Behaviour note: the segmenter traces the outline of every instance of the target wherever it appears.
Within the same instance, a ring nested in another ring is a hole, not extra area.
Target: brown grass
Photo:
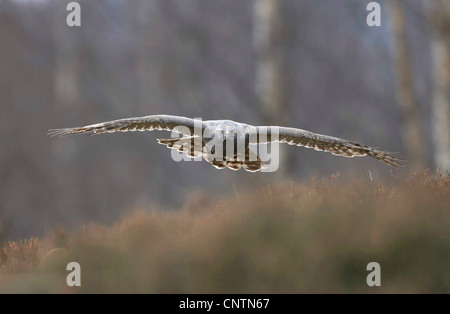
[[[102,292],[189,293],[307,293],[313,292],[338,293],[450,293],[450,180],[448,175],[424,173],[406,179],[392,178],[389,184],[370,184],[353,181],[347,182],[338,175],[308,184],[270,185],[255,191],[236,191],[227,199],[201,195],[189,200],[183,210],[172,212],[138,210],[112,227],[94,225],[87,226],[69,241],[65,236],[49,236],[44,240],[32,239],[8,244],[3,248],[0,281],[0,292],[42,292],[95,293]],[[72,261],[80,263],[82,271],[82,286],[77,288],[66,287],[66,264]],[[370,288],[366,284],[366,265],[373,260],[381,264],[382,286]]]

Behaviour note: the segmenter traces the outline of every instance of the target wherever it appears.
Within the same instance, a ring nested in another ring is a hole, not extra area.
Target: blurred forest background
[[[15,239],[40,235],[60,224],[70,229],[91,221],[110,223],[136,208],[180,208],[191,202],[201,202],[202,196],[211,192],[233,195],[233,184],[238,192],[251,184],[269,184],[275,181],[310,181],[312,176],[328,176],[333,173],[369,179],[369,169],[375,181],[389,177],[391,169],[371,158],[349,159],[290,146],[283,150],[283,162],[278,173],[250,173],[216,169],[206,162],[173,162],[166,147],[156,144],[156,138],[170,137],[170,133],[153,132],[85,137],[48,138],[47,129],[78,126],[122,118],[163,113],[208,119],[231,119],[252,124],[274,124],[292,126],[356,141],[385,150],[400,152],[399,156],[409,160],[407,166],[395,174],[411,173],[428,167],[448,170],[450,161],[450,1],[441,0],[405,1],[377,1],[381,6],[381,27],[369,27],[366,22],[368,1],[355,0],[335,1],[298,0],[139,0],[127,1],[113,0],[81,1],[81,27],[67,27],[67,0],[0,0],[0,239]]]

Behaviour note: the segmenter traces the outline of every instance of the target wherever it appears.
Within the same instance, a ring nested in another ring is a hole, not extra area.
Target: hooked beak
[[[222,134],[222,138],[227,138],[228,134],[228,131],[224,130],[222,130],[218,133],[220,133],[221,136]]]

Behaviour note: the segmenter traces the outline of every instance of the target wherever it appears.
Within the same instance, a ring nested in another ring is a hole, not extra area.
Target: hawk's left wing
[[[257,127],[252,129],[257,132],[257,144],[272,142],[277,141],[281,143],[286,143],[290,145],[303,146],[303,147],[312,148],[318,151],[322,151],[329,152],[335,155],[349,157],[369,156],[379,160],[392,167],[396,168],[403,165],[406,160],[391,155],[392,153],[383,151],[351,141],[343,139],[315,133],[301,129],[285,127],[272,127]],[[278,132],[278,137],[274,134]]]

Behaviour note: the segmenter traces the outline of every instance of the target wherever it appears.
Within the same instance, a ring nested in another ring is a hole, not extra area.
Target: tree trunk
[[[283,30],[282,18],[279,0],[254,0],[254,45],[257,58],[255,90],[260,104],[260,111],[262,118],[262,122],[267,125],[282,125],[286,124],[290,109],[288,103],[287,78],[286,68],[283,45],[285,38]],[[283,145],[280,145],[280,166],[278,172],[283,178],[292,172],[293,164],[292,159]]]
[[[403,0],[393,0],[389,2],[391,6],[391,17],[395,40],[395,50],[396,56],[395,60],[397,75],[397,96],[400,107],[402,139],[407,150],[410,169],[418,171],[426,166],[426,147],[424,139],[423,128],[420,109],[414,89],[414,76],[406,35],[406,21]]]
[[[450,170],[450,2],[447,0],[434,0],[429,2],[430,7],[429,12],[429,19],[433,35],[432,39],[434,88],[433,95],[432,104],[433,122],[432,120],[434,147],[434,158],[435,166],[443,171]]]
[[[74,27],[67,26],[65,19],[61,19],[61,16],[55,14],[54,23],[54,27],[56,51],[56,64],[54,72],[54,93],[56,103],[60,106],[73,106],[79,103],[78,95],[79,97],[79,58],[77,48],[75,44],[80,31]],[[66,4],[60,6],[60,8],[65,8]]]

